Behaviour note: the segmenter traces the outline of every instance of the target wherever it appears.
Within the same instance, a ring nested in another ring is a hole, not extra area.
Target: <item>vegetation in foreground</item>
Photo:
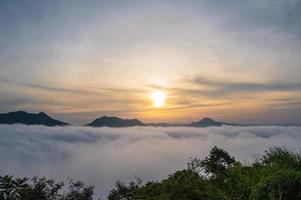
[[[142,184],[139,179],[128,184],[124,184],[118,181],[108,196],[107,200],[301,200],[301,155],[296,153],[291,152],[284,148],[275,147],[270,149],[261,157],[251,164],[245,164],[238,161],[227,152],[220,148],[214,147],[208,156],[203,160],[195,158],[187,164],[187,169],[177,171],[164,180]],[[14,178],[11,176],[2,176],[0,179],[0,200],[93,200],[93,186],[87,186],[81,182],[71,180],[66,184],[60,183],[44,178],[35,178],[31,180],[27,178]]]
[[[93,194],[94,186],[87,186],[83,183],[79,181],[70,180],[67,184],[63,182],[56,183],[54,180],[50,179],[34,177],[34,178],[30,180],[27,178],[14,178],[11,176],[6,175],[0,177],[0,200],[93,200]]]
[[[115,187],[108,196],[108,200],[165,200],[301,200],[301,155],[289,151],[284,148],[272,148],[265,152],[263,156],[251,164],[244,164],[238,161],[221,148],[214,147],[211,151],[209,156],[202,160],[198,159],[194,159],[188,163],[187,169],[176,172],[164,180],[156,182],[149,182],[142,185],[140,180],[132,182],[127,185],[117,182]]]

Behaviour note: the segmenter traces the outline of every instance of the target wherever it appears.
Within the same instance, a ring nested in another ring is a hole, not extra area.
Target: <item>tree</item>
[[[0,176],[0,200],[17,200],[21,199],[21,197],[22,191],[23,191],[29,188],[29,185],[27,184],[28,178],[18,178],[14,179],[13,176],[5,175],[7,176]]]
[[[84,183],[80,181],[69,180],[69,191],[64,198],[64,200],[92,200],[93,198],[94,191],[94,187],[92,186],[88,186],[86,187]]]
[[[209,156],[199,162],[199,165],[204,171],[207,175],[211,175],[211,178],[214,179],[221,179],[228,169],[235,164],[239,164],[238,163],[235,159],[235,158],[230,156],[229,153],[222,149],[215,146],[214,146],[210,152]]]
[[[119,181],[118,180],[115,184],[115,187],[110,193],[108,197],[108,200],[129,200],[133,198],[134,194],[141,184],[141,180],[140,178],[136,178],[136,180],[129,183],[129,185],[127,185]]]
[[[301,198],[301,173],[293,170],[282,170],[269,177],[264,179],[260,182],[254,187],[252,195],[252,199],[257,200],[300,200]]]
[[[93,194],[94,186],[85,186],[85,184],[79,181],[70,180],[68,184],[67,190],[63,190],[65,183],[61,182],[56,183],[53,179],[47,179],[44,177],[38,178],[40,177],[35,177],[29,181],[29,178],[15,178],[15,179],[11,176],[5,175],[7,176],[0,176],[0,200],[93,200]]]
[[[292,152],[291,152],[285,148],[277,147],[273,147],[266,151],[265,152],[265,153],[259,161],[262,165],[272,167],[283,167],[301,170],[301,158],[300,154],[296,154]]]

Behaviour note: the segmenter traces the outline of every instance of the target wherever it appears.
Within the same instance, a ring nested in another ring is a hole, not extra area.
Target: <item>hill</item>
[[[42,112],[36,114],[34,113],[30,113],[23,111],[18,111],[14,112],[4,113],[0,114],[0,124],[16,124],[35,125],[55,126],[64,126],[69,124],[58,120],[56,120],[47,115],[46,113]]]
[[[142,126],[148,126],[139,120],[137,119],[123,119],[116,117],[110,117],[104,116],[96,119],[92,122],[86,125],[86,126],[97,127],[104,127],[102,126],[111,127],[125,127]]]
[[[228,123],[216,121],[210,118],[206,117],[200,120],[201,121],[193,122],[191,123],[186,126],[195,127],[203,127],[218,126],[226,125]]]

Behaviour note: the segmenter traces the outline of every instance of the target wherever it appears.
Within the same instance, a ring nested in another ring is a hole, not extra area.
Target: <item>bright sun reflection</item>
[[[153,106],[157,108],[164,106],[166,97],[166,94],[164,92],[160,91],[158,91],[151,93],[151,95],[150,96],[153,102]]]

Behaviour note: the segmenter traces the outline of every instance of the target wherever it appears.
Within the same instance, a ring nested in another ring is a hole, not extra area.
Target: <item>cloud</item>
[[[259,92],[300,92],[300,72],[301,0],[274,0],[182,1],[167,0],[163,2],[145,1],[124,1],[120,3],[108,1],[89,2],[84,4],[80,1],[71,5],[69,3],[52,1],[45,3],[0,2],[0,16],[2,20],[0,34],[0,83],[0,111],[25,110],[36,112],[42,110],[60,117],[64,116],[63,120],[79,124],[83,124],[96,117],[112,113],[126,118],[143,116],[149,106],[147,85],[161,83],[173,94],[167,98],[167,104],[171,106],[165,111],[178,119],[186,113],[194,113],[193,119],[198,113],[225,113],[225,110],[240,109],[254,110],[255,105],[262,110],[270,109],[266,102],[267,95]],[[180,76],[190,76],[203,77],[220,81],[214,85],[217,89],[192,87],[182,80],[169,80]],[[287,108],[300,107],[299,102],[280,105]],[[221,85],[221,80],[240,81],[244,82]],[[274,115],[268,115],[265,120],[271,123]],[[246,91],[243,97],[235,95],[241,91]],[[273,97],[288,97],[286,95],[277,93]],[[235,111],[237,119],[245,116]],[[300,99],[300,94],[297,94],[295,100]],[[255,104],[249,100],[256,98]],[[294,116],[287,121],[295,120]]]
[[[247,92],[250,94],[258,92],[289,92],[287,91],[295,92],[299,92],[301,89],[301,83],[299,82],[289,83],[291,82],[269,82],[265,83],[251,82],[242,82],[230,80],[229,81],[221,80],[214,80],[201,77],[194,77],[190,78],[188,77],[184,77],[180,80],[185,84],[190,84],[190,88],[178,87],[173,87],[169,88],[162,87],[155,85],[149,85],[149,87],[156,89],[165,89],[175,93],[176,94],[201,95],[200,94],[210,97],[223,96],[227,96],[235,94],[241,92]]]
[[[203,78],[198,77],[191,80],[192,83],[200,85],[210,86],[217,87],[217,88],[218,89],[214,90],[216,94],[226,94],[243,91],[253,92],[260,91],[300,91],[301,89],[301,83],[262,83],[242,82],[221,81],[208,80]]]
[[[171,127],[165,128],[145,127],[123,128],[118,129],[110,128],[71,127],[55,127],[12,125],[0,125],[0,174],[9,174],[20,176],[32,176],[37,175],[50,177],[61,181],[68,177],[77,178],[95,186],[96,194],[103,197],[112,189],[114,182],[120,180],[127,182],[136,176],[141,177],[144,181],[161,179],[176,170],[183,169],[190,157],[204,157],[214,145],[220,146],[244,161],[253,159],[255,155],[261,153],[269,147],[274,146],[286,146],[293,150],[299,151],[301,137],[300,133],[301,127],[260,126],[256,127],[233,127],[229,126],[205,128]]]

